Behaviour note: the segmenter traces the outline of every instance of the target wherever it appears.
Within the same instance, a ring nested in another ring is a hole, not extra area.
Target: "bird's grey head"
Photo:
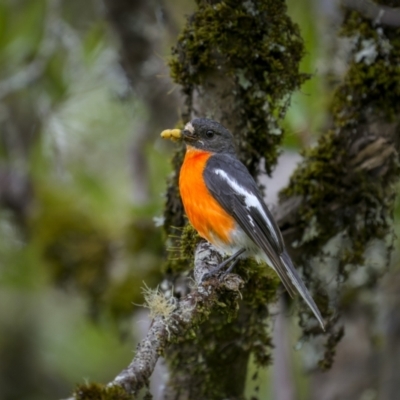
[[[228,129],[219,123],[213,120],[205,118],[196,118],[186,124],[186,125],[182,133],[183,139],[187,145],[203,150],[215,153],[222,153],[233,154],[235,153],[235,149],[233,136]]]

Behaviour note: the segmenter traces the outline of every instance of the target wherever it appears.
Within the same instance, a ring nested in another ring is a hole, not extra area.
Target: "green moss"
[[[193,268],[195,250],[201,238],[193,227],[189,223],[183,228],[175,229],[176,234],[171,234],[169,237],[168,252],[168,257],[163,269],[166,273],[179,273],[187,271]]]
[[[372,22],[364,19],[357,12],[348,12],[341,34],[345,36],[354,38],[353,60],[350,65],[350,69],[346,76],[344,84],[338,90],[332,109],[337,123],[341,126],[358,123],[357,119],[361,117],[360,112],[366,107],[374,105],[375,110],[381,112],[387,119],[392,121],[397,117],[398,113],[396,105],[400,97],[400,39],[398,29],[384,29],[380,27],[373,26]],[[342,115],[345,108],[346,114]]]
[[[247,274],[248,278],[245,289],[243,292],[243,305],[249,310],[248,317],[248,321],[245,323],[241,335],[243,339],[243,344],[254,356],[255,364],[260,367],[264,367],[270,364],[272,360],[271,357],[272,341],[268,324],[268,305],[275,302],[277,298],[277,290],[280,285],[280,281],[275,272],[264,264],[259,265],[253,260],[245,262],[242,268],[241,275]]]
[[[95,383],[88,383],[90,384],[78,385],[74,392],[74,398],[77,400],[134,400],[136,397],[133,395],[129,395],[122,387],[118,386],[110,386],[110,387]]]
[[[181,259],[186,260],[188,265],[193,265],[194,259],[194,254],[197,246],[201,238],[195,229],[188,223],[183,230],[181,238],[181,244],[182,244],[180,248],[181,252]]]

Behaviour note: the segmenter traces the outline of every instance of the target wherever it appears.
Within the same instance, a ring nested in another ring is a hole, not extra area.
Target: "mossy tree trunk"
[[[335,171],[328,164],[328,158],[321,165],[324,173],[318,176],[317,182],[325,182],[341,189],[341,194],[332,190],[326,192],[331,198],[324,197],[321,192],[313,198],[333,211],[325,211],[333,224],[330,231],[332,237],[336,233],[336,240],[331,239],[330,244],[320,249],[321,261],[312,265],[316,270],[326,263],[330,269],[331,276],[336,276],[338,281],[345,281],[344,285],[330,285],[327,291],[332,302],[340,305],[338,310],[342,317],[340,322],[346,327],[346,336],[337,350],[337,356],[331,370],[327,374],[315,373],[312,380],[311,399],[320,399],[326,396],[345,398],[358,398],[369,395],[381,399],[395,399],[400,390],[398,378],[394,374],[399,364],[399,320],[395,311],[398,304],[395,294],[399,291],[398,260],[392,261],[391,270],[381,283],[379,278],[387,271],[389,256],[394,238],[392,231],[392,216],[399,171],[400,95],[400,74],[398,66],[400,59],[400,27],[399,9],[387,8],[400,6],[399,1],[359,2],[348,0],[341,34],[353,41],[349,66],[344,82],[340,85],[335,94],[332,110],[334,121],[332,140],[326,142],[335,145],[328,151],[333,165],[340,167]],[[324,226],[322,215],[324,211],[313,203],[313,208],[320,214],[314,219]],[[339,176],[340,187],[335,179],[328,180],[328,167],[333,176]],[[321,247],[314,239],[304,248]],[[326,226],[322,232],[330,233]],[[317,161],[314,157],[314,167]]]
[[[218,120],[230,129],[235,136],[240,158],[247,166],[256,179],[263,165],[269,173],[276,162],[279,144],[282,139],[282,131],[279,124],[285,113],[290,95],[307,77],[299,72],[299,65],[304,49],[298,28],[286,14],[286,7],[284,1],[206,1],[198,0],[198,9],[188,20],[175,48],[171,67],[173,79],[182,85],[186,100],[185,121],[197,116],[205,116]],[[277,280],[264,268],[257,268],[248,261],[239,267],[240,274],[247,280],[237,313],[216,311],[211,314],[209,320],[181,339],[166,352],[170,375],[166,391],[166,399],[215,399],[220,398],[243,399],[249,356],[253,352],[257,364],[262,367],[270,363],[271,339],[267,329],[268,305],[276,299]],[[167,233],[184,224],[183,211],[177,189],[177,179],[183,153],[181,149],[175,156],[175,177],[170,183],[165,217]],[[191,269],[190,263],[178,263],[174,260],[168,263],[167,270],[172,274]]]
[[[310,317],[309,311],[303,308],[300,314],[303,333],[309,340],[322,335],[325,345],[319,354],[320,366],[328,368],[332,363],[336,345],[344,333],[339,317],[342,307],[335,309],[343,294],[352,293],[356,298],[374,285],[385,270],[392,244],[392,216],[394,201],[394,185],[398,179],[399,122],[398,117],[399,91],[399,33],[397,29],[378,26],[355,11],[346,13],[341,34],[355,37],[348,71],[343,82],[336,90],[331,106],[332,126],[321,138],[317,146],[309,152],[282,194],[279,212],[279,222],[296,262],[302,267],[308,283],[316,292],[316,301],[328,322],[327,333],[322,333]],[[265,169],[269,172],[274,165],[282,135],[278,122],[285,112],[289,95],[306,77],[298,72],[298,63],[304,50],[297,28],[287,17],[284,3],[279,1],[230,2],[198,0],[198,12],[190,17],[175,49],[175,57],[171,64],[173,78],[182,85],[187,101],[185,120],[200,115],[218,119],[234,133],[241,158],[256,178],[259,174],[261,162],[265,160]],[[243,335],[250,326],[248,316],[253,316],[252,322],[265,324],[266,311],[258,315],[253,311],[264,307],[274,296],[257,298],[255,294],[263,288],[262,284],[251,290],[247,281],[238,317],[229,323],[216,316],[196,330],[196,340],[186,339],[167,353],[171,374],[167,398],[240,398],[243,394],[243,376],[246,372],[246,361],[258,336]],[[181,226],[184,221],[176,185],[182,154],[180,150],[175,158],[176,175],[169,188],[166,212],[166,231],[171,232],[171,226]],[[221,357],[215,357],[224,346],[224,340],[229,337],[230,344]],[[374,251],[384,254],[378,262],[371,262],[371,255]],[[183,266],[170,261],[168,265],[169,272],[176,271]],[[268,355],[269,338],[264,336],[262,349]],[[327,288],[326,281],[331,275],[338,277]],[[222,366],[235,365],[229,372],[223,370]],[[255,307],[247,307],[251,298]],[[265,356],[260,365],[269,361]]]
[[[359,11],[345,10],[341,34],[353,42],[349,57],[349,66],[343,81],[335,91],[331,107],[332,123],[331,129],[321,137],[317,146],[306,154],[305,160],[292,177],[290,185],[282,195],[280,224],[287,242],[293,244],[297,262],[303,266],[309,282],[313,282],[320,297],[325,297],[327,308],[331,303],[336,310],[328,328],[329,336],[325,343],[325,360],[319,364],[328,367],[336,350],[335,345],[343,330],[341,326],[347,327],[350,332],[340,347],[332,372],[314,375],[311,398],[358,398],[368,391],[379,394],[379,398],[394,398],[399,383],[389,371],[397,364],[397,346],[393,333],[398,325],[396,316],[383,318],[381,313],[394,308],[388,285],[378,285],[380,278],[387,270],[394,237],[392,229],[394,201],[399,174],[400,92],[400,73],[398,67],[400,59],[399,27],[385,25],[379,15],[390,15],[390,8],[380,14],[380,6],[369,2],[348,2],[349,6],[357,6]],[[307,320],[302,318],[303,332],[315,341],[317,332],[307,326]],[[384,347],[375,345],[378,331]],[[389,273],[393,277],[391,286],[395,286],[397,272]],[[392,7],[394,2],[379,2]],[[376,368],[380,359],[383,368]],[[311,346],[308,351],[315,351]]]
[[[340,34],[353,39],[353,46],[349,56],[349,67],[342,84],[336,89],[331,105],[332,123],[331,129],[320,138],[317,146],[305,154],[305,160],[294,173],[288,186],[282,193],[280,224],[287,241],[292,247],[298,263],[303,266],[308,282],[313,282],[321,299],[325,298],[326,308],[322,311],[327,313],[329,304],[340,305],[328,328],[330,335],[326,344],[326,356],[332,350],[333,356],[334,344],[341,335],[341,327],[334,327],[342,310],[352,305],[361,295],[375,286],[380,276],[386,271],[393,242],[392,222],[396,185],[399,174],[399,131],[400,73],[398,67],[400,52],[399,29],[376,25],[374,21],[362,16],[359,12],[347,10]],[[307,328],[307,320],[302,320],[305,335],[315,336],[316,330]]]

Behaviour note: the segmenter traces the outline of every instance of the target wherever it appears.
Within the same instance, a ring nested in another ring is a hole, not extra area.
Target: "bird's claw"
[[[217,267],[215,267],[208,272],[204,273],[201,279],[201,281],[202,283],[218,275],[218,272],[221,270]]]

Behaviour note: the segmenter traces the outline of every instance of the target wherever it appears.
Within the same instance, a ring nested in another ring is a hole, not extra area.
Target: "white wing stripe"
[[[255,207],[262,216],[264,221],[267,225],[269,229],[275,237],[275,231],[268,218],[264,211],[263,207],[256,196],[250,192],[249,192],[239,185],[239,183],[228,175],[224,170],[220,169],[214,169],[215,173],[223,178],[236,193],[243,196],[245,200],[246,208],[248,209],[251,207]],[[254,228],[254,221],[249,214],[250,223]]]

